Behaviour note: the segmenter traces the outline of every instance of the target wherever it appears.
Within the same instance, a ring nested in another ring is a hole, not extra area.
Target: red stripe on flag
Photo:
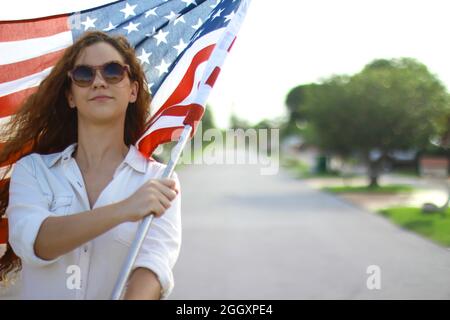
[[[172,106],[166,109],[159,117],[164,116],[186,116],[191,108],[199,108],[203,111],[203,107],[197,104],[191,104],[187,105],[180,105]],[[147,126],[148,129],[151,126]]]
[[[8,64],[4,65],[0,65],[0,83],[7,82],[25,77],[42,71],[54,65],[63,54],[66,49],[63,49],[58,51],[50,53],[34,58],[15,63]]]
[[[216,66],[206,82],[211,88],[213,87],[221,70],[220,68]]]
[[[235,42],[236,38],[236,36],[235,36],[231,44],[227,50],[227,52],[230,52]]]
[[[179,138],[183,129],[183,125],[179,127],[161,128],[149,134],[145,137],[139,142],[139,151],[147,158],[151,156],[159,144],[168,142],[172,141],[172,137],[175,140]]]
[[[13,41],[24,40],[32,38],[45,37],[70,30],[68,24],[68,14],[36,19],[12,21],[6,21],[0,22],[0,41]]]
[[[0,117],[10,116],[16,113],[26,98],[37,90],[37,87],[34,87],[23,90],[7,95],[0,97]]]
[[[183,123],[184,125],[188,124],[192,127],[194,132],[196,127],[195,122],[200,120],[203,116],[204,110],[203,106],[196,104],[190,104],[188,105],[183,105],[173,106],[168,108],[161,113],[159,117],[166,116],[184,116],[186,117]],[[147,131],[153,124],[148,126],[146,128]],[[191,136],[195,133],[192,131]]]
[[[195,72],[198,66],[209,58],[215,45],[214,44],[206,47],[201,50],[194,56],[190,65],[184,76],[180,82],[175,90],[167,100],[161,107],[153,116],[149,121],[150,124],[159,117],[160,114],[167,108],[171,106],[176,105],[183,101],[190,93],[192,89],[194,84]]]
[[[32,143],[34,142],[30,141],[26,143],[25,143],[19,151],[15,153],[10,154],[8,158],[4,161],[0,163],[0,167],[4,167],[13,164],[23,157],[31,152]],[[4,148],[5,143],[4,142],[0,142],[0,150]]]
[[[198,123],[202,117],[204,112],[204,107],[198,104],[192,104],[189,108],[189,110],[183,123],[185,125],[189,124],[192,128],[191,135],[190,135],[192,138],[195,133]]]
[[[143,138],[139,143],[139,149],[145,157],[150,157],[159,144],[174,141],[176,141],[171,139],[178,139],[181,132],[176,132],[172,137],[173,131],[185,128],[181,126],[162,128],[152,132]],[[192,129],[190,137],[194,135],[199,122],[204,112],[204,108],[198,104],[189,104],[191,105],[179,106],[173,106],[165,110],[160,116],[184,116],[186,117],[183,123],[191,125]]]

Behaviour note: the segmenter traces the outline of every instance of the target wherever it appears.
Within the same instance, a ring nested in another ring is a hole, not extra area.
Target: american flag
[[[236,35],[245,16],[250,0],[146,0],[114,1],[101,0],[59,1],[40,1],[26,2],[18,0],[11,2],[10,8],[0,12],[0,126],[9,120],[10,116],[16,112],[25,98],[35,91],[40,82],[48,75],[53,66],[67,48],[87,30],[100,30],[112,35],[120,34],[126,36],[133,47],[146,75],[149,89],[153,97],[150,107],[150,117],[147,121],[145,134],[135,143],[141,153],[149,158],[157,146],[175,139],[185,124],[190,124],[193,128],[191,136],[195,133],[196,124],[202,117],[207,98],[220,71],[221,66],[235,39]]]

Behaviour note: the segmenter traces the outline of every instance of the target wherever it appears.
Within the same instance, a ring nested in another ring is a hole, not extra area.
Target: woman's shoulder
[[[36,153],[31,153],[23,157],[16,162],[17,163],[21,163],[22,165],[35,167],[36,166],[43,165],[48,168],[49,167],[53,164],[55,163],[55,161],[61,157],[62,152],[58,152],[50,154],[42,154],[38,153],[34,152]]]
[[[35,152],[29,154],[19,159],[16,163],[19,163],[35,167],[37,165],[43,165],[48,168],[49,168],[59,159],[65,154],[69,154],[74,150],[75,144],[71,144],[61,151],[47,154],[43,154]]]
[[[22,157],[15,162],[12,167],[13,168],[12,175],[14,177],[16,173],[19,174],[18,172],[23,172],[23,170],[28,171],[28,173],[34,176],[36,176],[36,162],[35,158],[39,155],[36,153],[32,153]]]

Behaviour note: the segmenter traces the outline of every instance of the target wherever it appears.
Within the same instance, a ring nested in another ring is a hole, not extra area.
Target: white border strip
[[[18,20],[31,19],[56,15],[77,12],[119,1],[120,0],[61,0],[57,1],[53,0],[16,0],[12,1],[7,1],[7,4],[3,4],[5,7],[0,12],[0,20]]]

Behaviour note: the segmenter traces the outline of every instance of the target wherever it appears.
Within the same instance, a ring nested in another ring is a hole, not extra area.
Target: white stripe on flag
[[[165,128],[183,126],[183,122],[185,118],[184,116],[160,116],[155,122],[146,132],[143,136],[147,136],[146,135],[151,133],[156,130]]]
[[[33,58],[63,49],[69,46],[73,43],[72,32],[70,31],[66,31],[50,36],[16,41],[0,42],[0,52],[3,52],[0,56],[0,65],[5,64],[9,64]]]
[[[198,99],[199,88],[198,83],[203,79],[205,70],[207,64],[207,60],[198,66],[195,73],[193,85],[192,89],[189,95],[181,102],[176,105],[188,105],[193,103],[197,103]]]
[[[184,123],[185,117],[183,116],[161,116],[157,118],[157,119],[150,128],[148,128],[144,134],[139,138],[135,145],[138,146],[142,140],[155,131],[159,129],[178,127],[182,127],[184,126],[183,121]]]
[[[4,83],[0,83],[0,97],[17,92],[23,90],[37,86],[50,72],[53,67],[50,67],[40,72],[19,79]]]

